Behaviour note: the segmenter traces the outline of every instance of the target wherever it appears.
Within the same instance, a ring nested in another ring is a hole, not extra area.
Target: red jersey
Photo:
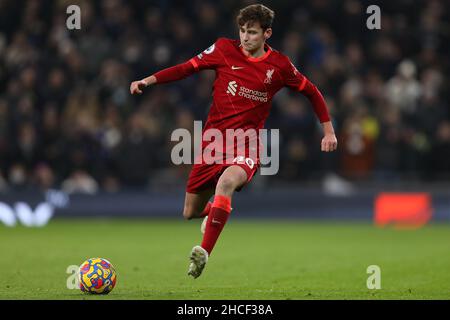
[[[248,57],[244,54],[239,41],[223,38],[219,38],[212,46],[190,60],[196,70],[213,69],[217,72],[213,88],[213,100],[206,124],[204,129],[216,128],[224,132],[228,129],[236,129],[240,128],[244,130],[251,128],[257,130],[263,128],[270,111],[272,98],[279,90],[287,86],[299,91],[306,82],[306,78],[293,66],[288,57],[265,45],[266,52],[262,57],[256,58]]]
[[[263,128],[270,111],[272,98],[282,87],[288,87],[297,91],[301,91],[310,99],[315,111],[321,122],[330,121],[329,114],[322,96],[315,86],[303,75],[297,69],[287,57],[265,44],[265,54],[259,58],[255,58],[246,56],[238,40],[219,38],[212,46],[185,63],[159,72],[155,74],[158,83],[170,82],[181,79],[197,71],[211,69],[216,71],[216,77],[213,87],[213,100],[203,132],[219,131],[223,137],[223,146],[220,150],[225,150],[226,155],[243,156],[248,156],[248,147],[251,141],[257,142],[259,130]],[[231,147],[226,142],[227,132],[231,129],[243,129],[245,140],[244,146],[239,140]],[[202,149],[208,149],[217,148],[217,145],[210,142],[221,143],[213,138],[208,142],[203,135]],[[259,160],[259,149],[255,160]],[[260,147],[259,143],[255,143],[256,147]],[[251,131],[250,135],[246,134]]]

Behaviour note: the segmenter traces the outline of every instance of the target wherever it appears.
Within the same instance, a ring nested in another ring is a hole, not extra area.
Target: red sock
[[[229,215],[231,211],[231,199],[228,197],[220,195],[216,195],[213,202],[207,223],[201,246],[203,248],[210,254],[213,249],[220,234],[228,219]]]
[[[209,215],[212,204],[212,203],[208,201],[208,202],[199,217],[202,218]]]

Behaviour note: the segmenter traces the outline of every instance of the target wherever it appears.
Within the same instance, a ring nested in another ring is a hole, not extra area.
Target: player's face
[[[258,22],[251,24],[247,23],[240,27],[240,39],[242,47],[248,52],[252,52],[260,50],[264,45],[265,41],[271,36],[272,31],[270,28],[264,31],[263,30]]]

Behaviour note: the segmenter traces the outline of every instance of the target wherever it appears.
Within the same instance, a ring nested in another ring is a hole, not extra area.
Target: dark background
[[[31,1],[1,0],[0,5],[0,192],[6,194],[13,191],[59,189],[69,193],[117,192],[130,188],[142,191],[183,190],[190,165],[174,166],[170,159],[170,133],[177,128],[192,128],[194,120],[205,120],[211,100],[211,88],[215,73],[206,71],[179,82],[153,87],[137,98],[129,94],[130,82],[189,59],[211,45],[219,37],[239,38],[234,20],[238,9],[255,1],[181,1]],[[289,56],[293,62],[323,93],[331,113],[339,142],[338,152],[327,154],[320,152],[321,128],[307,99],[284,88],[275,98],[266,128],[281,128],[280,172],[275,176],[257,177],[250,188],[266,189],[270,186],[322,186],[340,191],[359,186],[425,186],[445,184],[450,179],[449,32],[449,1],[399,1],[315,0],[311,1],[262,1],[276,12],[273,37],[268,41],[269,45]],[[366,7],[375,3],[381,7],[381,30],[368,30]],[[81,7],[81,30],[68,30],[66,9],[72,3]]]

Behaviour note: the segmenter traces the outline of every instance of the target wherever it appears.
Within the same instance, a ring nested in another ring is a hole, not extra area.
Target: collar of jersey
[[[241,45],[239,47],[241,51],[244,55],[248,61],[253,62],[257,62],[265,60],[270,54],[272,52],[272,48],[266,44],[264,44],[265,49],[267,50],[265,54],[260,57],[254,58],[255,57],[250,57],[246,56],[244,50]]]

